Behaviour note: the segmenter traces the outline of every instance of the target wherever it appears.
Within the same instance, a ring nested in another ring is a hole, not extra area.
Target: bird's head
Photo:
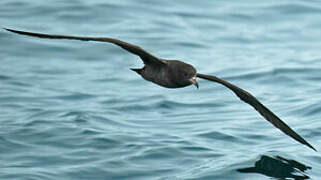
[[[196,79],[197,75],[196,77],[196,69],[192,66],[188,64],[187,65],[189,66],[187,66],[183,69],[181,73],[182,73],[182,79],[184,79],[184,81],[194,85],[198,88],[199,88],[199,85]]]
[[[172,69],[175,75],[175,80],[177,85],[181,87],[184,87],[192,84],[199,88],[199,85],[196,79],[197,75],[196,70],[192,65],[179,61],[171,61],[170,66],[172,66]]]

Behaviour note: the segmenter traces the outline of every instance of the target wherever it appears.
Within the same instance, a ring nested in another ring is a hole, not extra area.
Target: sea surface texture
[[[145,180],[248,180],[291,179],[320,179],[321,173],[321,1],[314,0],[308,1],[287,0],[281,1],[256,1],[252,0],[234,1],[196,1],[192,0],[178,1],[165,0],[159,1],[142,0],[136,1],[77,0],[73,1],[61,0],[0,0],[0,27],[43,33],[117,38],[140,46],[158,57],[182,60],[195,66],[200,73],[215,75],[249,91],[317,149],[316,152],[297,142],[274,127],[247,104],[239,100],[231,91],[219,84],[199,79],[200,89],[193,86],[177,89],[167,89],[144,80],[129,68],[140,68],[144,65],[139,58],[112,44],[95,42],[43,39],[18,35],[0,28],[0,180],[7,180]]]

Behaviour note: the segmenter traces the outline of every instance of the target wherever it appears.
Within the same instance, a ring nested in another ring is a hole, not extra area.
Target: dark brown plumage
[[[138,46],[112,38],[92,37],[84,37],[60,35],[53,35],[29,32],[19,31],[18,30],[6,29],[8,31],[19,34],[37,37],[41,38],[58,39],[66,39],[88,41],[95,41],[112,43],[119,46],[124,49],[140,57],[144,63],[144,67],[139,69],[131,69],[141,75],[145,80],[150,81],[164,87],[171,88],[178,88],[185,87],[189,85],[194,84],[198,89],[198,82],[196,81],[196,77],[219,83],[223,85],[231,90],[243,101],[249,104],[256,110],[267,120],[283,132],[294,139],[316,151],[317,150],[293,130],[272,112],[261,103],[252,95],[248,92],[234,85],[215,76],[201,74],[196,72],[195,68],[191,65],[177,60],[169,60],[158,58]]]

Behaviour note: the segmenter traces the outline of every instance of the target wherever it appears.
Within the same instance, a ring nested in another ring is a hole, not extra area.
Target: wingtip
[[[7,28],[2,28],[5,30],[11,32],[15,32],[15,30]]]
[[[314,147],[310,145],[309,147],[311,148],[316,152],[318,152]]]
[[[311,144],[307,143],[305,143],[305,145],[312,149],[316,152],[318,152]]]
[[[6,28],[2,28],[8,31],[13,33],[22,34],[24,32],[17,30]]]

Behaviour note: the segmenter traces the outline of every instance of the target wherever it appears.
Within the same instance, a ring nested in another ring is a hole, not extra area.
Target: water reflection
[[[236,170],[242,173],[259,173],[267,176],[276,178],[281,179],[291,178],[292,179],[299,180],[310,179],[310,177],[304,173],[307,170],[312,168],[294,160],[291,160],[278,156],[271,157],[266,155],[263,155],[259,160],[255,162],[255,166],[254,167],[250,167],[238,169]]]

